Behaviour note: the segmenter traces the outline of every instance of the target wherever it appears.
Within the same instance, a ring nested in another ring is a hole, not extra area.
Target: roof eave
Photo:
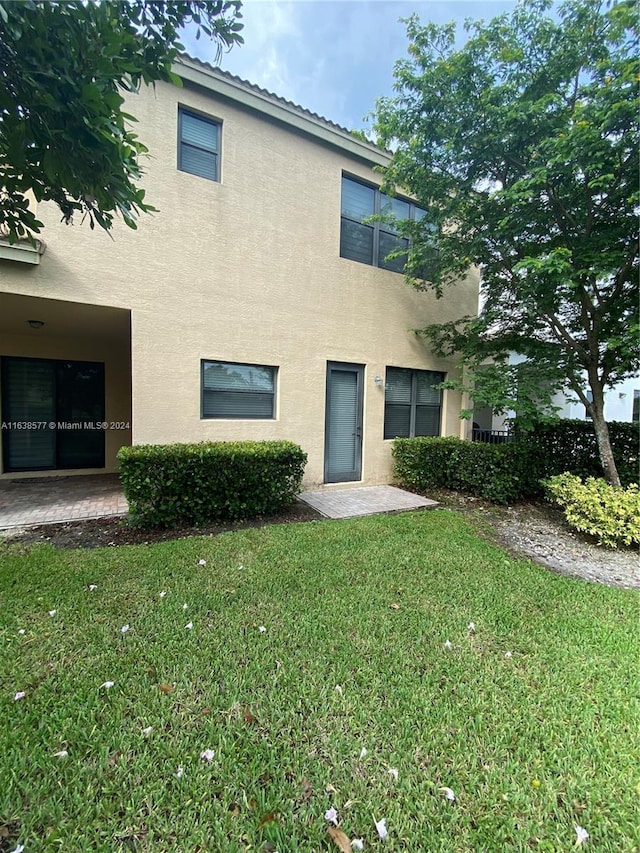
[[[176,61],[173,71],[186,82],[205,88],[224,98],[288,127],[292,131],[304,135],[338,150],[370,165],[387,165],[391,159],[390,154],[371,143],[360,140],[347,131],[302,110],[249,84],[245,84],[239,79],[218,71],[211,66],[183,55]]]

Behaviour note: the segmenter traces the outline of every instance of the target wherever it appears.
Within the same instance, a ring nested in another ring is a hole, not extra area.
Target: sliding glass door
[[[9,472],[104,467],[105,432],[102,426],[105,418],[104,363],[8,357],[2,357],[2,435],[4,471]]]

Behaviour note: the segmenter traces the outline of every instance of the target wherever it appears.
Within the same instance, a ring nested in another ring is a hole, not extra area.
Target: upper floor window
[[[220,123],[214,120],[190,112],[179,107],[179,135],[178,168],[182,171],[197,175],[210,180],[219,181]]]
[[[408,250],[409,240],[399,235],[397,229],[391,224],[384,222],[367,223],[362,221],[375,214],[393,214],[396,218],[419,221],[426,215],[426,211],[408,200],[386,196],[378,189],[343,175],[342,182],[341,226],[340,256],[371,265],[402,273],[406,262],[402,256],[387,260],[387,256],[396,249]]]
[[[640,389],[635,389],[633,393],[632,416],[632,423],[640,423]]]
[[[202,361],[202,418],[243,419],[275,419],[276,367],[214,361]]]
[[[384,439],[390,439],[398,437],[440,436],[442,393],[436,386],[444,381],[445,373],[392,367],[386,367],[385,400]]]

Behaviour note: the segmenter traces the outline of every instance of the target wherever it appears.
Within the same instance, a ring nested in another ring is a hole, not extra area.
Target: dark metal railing
[[[507,430],[501,430],[479,429],[474,428],[472,431],[472,441],[490,444],[501,444],[510,442],[513,438],[513,434]]]

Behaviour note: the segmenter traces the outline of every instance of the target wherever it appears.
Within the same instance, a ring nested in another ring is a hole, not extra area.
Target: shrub
[[[299,490],[307,456],[298,445],[285,441],[244,442],[214,442],[193,444],[141,445],[121,448],[118,454],[120,474],[131,515],[136,523],[152,526],[165,527],[185,523],[200,525],[216,520],[233,520],[272,514],[291,504]]]
[[[396,439],[393,446],[394,478],[404,487],[424,492],[432,488],[446,488],[467,492],[500,503],[507,503],[542,492],[538,482],[543,473],[541,460],[532,453],[526,442],[513,442],[508,444],[494,445],[466,441],[456,438],[425,438]]]
[[[500,503],[538,497],[545,493],[541,481],[567,470],[584,478],[602,476],[593,424],[581,421],[561,420],[556,422],[539,424],[531,431],[516,429],[514,441],[504,444],[486,444],[453,438],[420,437],[396,439],[393,446],[394,476],[397,482],[407,488],[422,492],[435,488],[446,488],[462,491]],[[638,453],[640,432],[637,424],[612,422],[608,424],[614,457],[622,483],[628,485],[638,482]]]
[[[603,471],[600,463],[595,433],[591,422],[577,420],[561,419],[556,421],[537,424],[531,431],[520,431],[516,421],[516,440],[525,442],[530,446],[531,452],[544,460],[544,477],[550,477],[568,471],[584,478],[591,477],[602,477]],[[623,487],[638,481],[639,465],[640,427],[637,423],[609,422],[608,427],[612,451]]]
[[[578,531],[597,537],[600,544],[615,548],[621,545],[640,544],[640,490],[635,483],[625,489],[611,486],[604,480],[590,477],[583,483],[579,477],[567,472],[549,479],[544,483],[548,496],[563,508],[567,522]]]

